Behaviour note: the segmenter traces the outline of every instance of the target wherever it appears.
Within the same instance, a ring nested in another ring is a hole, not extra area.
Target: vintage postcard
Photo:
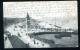
[[[27,1],[23,2],[3,2],[3,13],[4,29],[4,48],[57,48],[72,47],[78,47],[78,18],[77,1]]]

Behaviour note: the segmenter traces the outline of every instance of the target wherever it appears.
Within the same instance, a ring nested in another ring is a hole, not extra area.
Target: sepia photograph
[[[15,1],[17,2],[3,2],[3,16],[4,32],[4,48],[59,48],[74,47],[78,47],[78,18],[77,1],[31,1],[19,2]]]

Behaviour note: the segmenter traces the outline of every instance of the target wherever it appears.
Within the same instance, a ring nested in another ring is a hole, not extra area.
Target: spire
[[[27,20],[30,20],[30,17],[27,11]]]

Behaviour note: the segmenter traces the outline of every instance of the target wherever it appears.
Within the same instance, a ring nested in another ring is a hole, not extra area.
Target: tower
[[[30,17],[28,13],[27,12],[26,22],[27,24],[26,25],[28,31],[30,27]]]

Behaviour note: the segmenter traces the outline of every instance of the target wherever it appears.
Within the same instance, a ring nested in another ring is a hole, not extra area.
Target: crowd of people
[[[26,30],[28,29],[24,27],[23,29],[23,24],[21,23],[17,23],[19,24],[14,24],[8,27],[6,30],[10,32],[12,37],[12,35],[14,35],[18,37],[20,39],[26,44],[27,44],[32,48],[45,48],[50,47],[50,45],[46,43],[36,39],[29,36],[27,32],[29,32]]]

